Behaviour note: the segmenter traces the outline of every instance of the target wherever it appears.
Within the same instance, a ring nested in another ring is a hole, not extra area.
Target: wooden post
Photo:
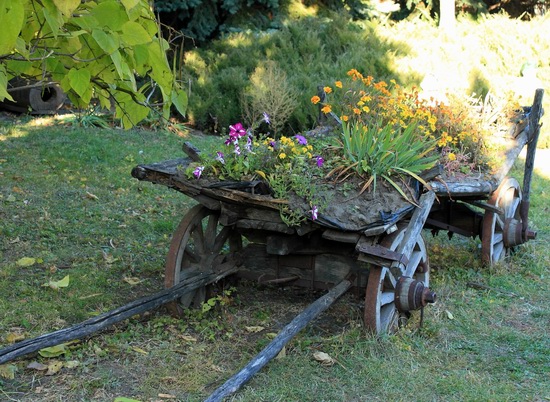
[[[536,148],[540,131],[540,119],[543,113],[542,106],[542,100],[544,93],[544,89],[536,89],[534,101],[529,116],[529,124],[532,131],[527,148],[524,172],[522,200],[521,204],[520,213],[522,224],[523,241],[528,241],[528,214],[530,203],[530,191],[535,159]]]
[[[352,286],[353,278],[342,280],[325,295],[318,299],[297,316],[275,337],[271,343],[267,346],[246,365],[243,369],[228,380],[205,400],[205,402],[211,402],[222,401],[224,397],[228,396],[236,392],[242,385],[248,381],[262,368],[279,353],[286,344],[301,330],[312,320],[328,308],[342,295]]]
[[[185,294],[208,284],[216,282],[226,276],[237,271],[237,267],[234,267],[221,273],[200,273],[188,278],[171,288],[163,290],[152,295],[139,299],[121,307],[106,313],[94,317],[74,326],[60,330],[31,339],[19,342],[0,350],[0,365],[18,357],[32,353],[44,348],[57,345],[69,341],[82,338],[116,323],[122,321],[135,315],[158,307],[166,303],[177,299]]]

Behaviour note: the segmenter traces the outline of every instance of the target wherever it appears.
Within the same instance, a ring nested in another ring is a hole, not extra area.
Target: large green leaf
[[[136,102],[129,93],[119,92],[114,95],[115,103],[116,117],[121,119],[124,128],[130,128],[135,125],[148,116],[150,109]],[[137,94],[138,98],[137,101],[144,101],[144,98],[142,94]]]
[[[119,49],[120,42],[119,41],[118,34],[111,32],[108,33],[101,29],[97,28],[92,30],[92,36],[104,52],[110,55],[111,54]]]
[[[100,21],[101,27],[107,27],[113,31],[118,31],[122,28],[123,24],[128,21],[128,17],[124,9],[118,1],[112,0],[108,0],[99,3],[98,5],[91,10],[91,15]]]
[[[7,91],[7,83],[8,81],[6,73],[4,66],[0,65],[0,101],[2,101],[6,99],[12,101],[13,101],[13,98],[9,94]]]
[[[152,39],[148,32],[139,24],[137,22],[127,21],[122,27],[121,40],[127,45],[132,46],[144,44],[152,42]]]
[[[20,1],[6,0],[0,0],[0,21],[2,21],[2,31],[0,43],[0,55],[9,54],[14,49],[18,37],[22,28],[24,20],[24,2]]]
[[[178,88],[174,88],[172,92],[171,97],[172,104],[175,106],[179,113],[183,116],[185,116],[188,102],[188,98],[186,93],[182,90]]]
[[[53,0],[54,3],[58,8],[61,12],[63,14],[67,16],[71,16],[73,12],[77,9],[81,2],[80,0]]]
[[[72,88],[79,96],[83,97],[90,88],[90,80],[91,76],[89,71],[85,68],[78,69],[72,68],[68,73],[69,82]]]

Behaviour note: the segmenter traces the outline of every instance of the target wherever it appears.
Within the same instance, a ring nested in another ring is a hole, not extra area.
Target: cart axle
[[[404,313],[420,309],[424,307],[429,303],[435,303],[437,297],[435,292],[426,287],[422,281],[418,281],[406,276],[402,276],[398,282],[395,291],[395,304],[397,309],[402,313]]]

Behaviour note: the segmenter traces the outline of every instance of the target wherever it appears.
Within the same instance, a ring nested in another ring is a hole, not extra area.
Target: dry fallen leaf
[[[99,200],[99,197],[89,192],[86,192],[86,197],[89,199],[95,200]]]
[[[142,282],[142,280],[136,277],[125,277],[124,276],[123,281],[133,286],[137,285]]]
[[[328,366],[332,366],[335,362],[335,361],[331,356],[324,352],[318,351],[316,351],[313,355],[314,359],[321,363],[323,365]]]
[[[264,327],[260,326],[246,326],[245,329],[247,332],[256,333],[261,331],[265,329]]]
[[[41,371],[44,371],[48,369],[48,365],[34,361],[27,365],[27,368],[30,369]]]
[[[197,342],[197,339],[194,337],[189,335],[181,334],[177,336],[179,337],[179,338],[187,342]]]
[[[17,265],[21,267],[28,267],[33,265],[36,263],[36,259],[31,257],[23,257],[16,262]]]
[[[15,372],[17,371],[17,367],[15,365],[7,364],[3,364],[5,365],[0,365],[0,377],[8,379],[14,379],[15,377]]]
[[[286,357],[286,348],[284,345],[283,347],[279,353],[277,354],[276,359],[282,359]]]
[[[50,357],[56,357],[66,353],[66,344],[60,344],[54,346],[41,349],[38,353],[43,357],[49,358]]]
[[[68,287],[70,282],[70,276],[66,275],[64,278],[58,281],[54,281],[50,280],[48,283],[41,285],[45,287],[50,287],[51,289],[58,290],[62,288]]]
[[[12,333],[8,333],[5,338],[7,342],[11,344],[22,340],[25,339],[25,335],[21,333],[17,333],[11,332]]]
[[[54,361],[49,362],[47,372],[44,374],[47,376],[51,376],[56,374],[63,368],[64,364],[62,361],[58,361],[54,360]]]
[[[150,354],[149,353],[143,349],[136,346],[132,346],[131,349],[139,353],[146,355]]]
[[[446,314],[448,319],[453,320],[454,318],[453,314],[450,311],[446,310]]]

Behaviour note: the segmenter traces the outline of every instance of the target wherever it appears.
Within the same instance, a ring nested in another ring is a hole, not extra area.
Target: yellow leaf
[[[6,365],[0,365],[0,377],[2,377],[8,379],[14,379],[15,377],[15,372],[17,371],[17,367],[14,365],[8,364],[4,364]]]
[[[71,361],[66,361],[63,366],[70,369],[78,367],[80,364],[80,362],[75,360],[69,360]]]
[[[132,286],[137,285],[143,281],[136,277],[124,277],[123,280],[124,281]]]
[[[43,357],[49,358],[52,357],[56,357],[62,355],[67,352],[66,351],[66,344],[61,344],[57,345],[39,350],[39,354]]]
[[[453,314],[450,311],[446,310],[446,314],[448,319],[453,320],[454,318]]]
[[[64,364],[62,361],[58,361],[54,360],[55,361],[51,361],[48,365],[48,369],[45,375],[49,376],[53,375],[57,373],[63,368]]]
[[[138,400],[125,397],[116,397],[113,402],[142,402]]]
[[[23,267],[28,267],[33,265],[36,263],[36,259],[31,257],[23,257],[16,262],[17,265]]]
[[[254,172],[256,173],[260,176],[265,180],[267,180],[266,174],[263,171],[257,170]]]
[[[89,192],[86,192],[86,197],[93,200],[99,200],[99,197]]]
[[[8,333],[5,338],[7,342],[11,344],[21,340],[25,339],[25,335],[20,333]]]
[[[197,340],[196,338],[189,335],[182,334],[184,335],[178,335],[179,338],[187,342],[197,342]]]
[[[49,287],[55,290],[57,290],[61,288],[69,287],[69,283],[70,279],[68,274],[64,278],[58,281],[54,281],[50,280],[47,284],[43,284],[42,286],[47,287]]]
[[[136,346],[132,346],[132,350],[133,350],[139,353],[146,355],[148,355],[148,352],[143,349],[140,348]]]
[[[261,331],[265,329],[264,327],[260,326],[246,326],[245,328],[247,332],[256,333]]]

